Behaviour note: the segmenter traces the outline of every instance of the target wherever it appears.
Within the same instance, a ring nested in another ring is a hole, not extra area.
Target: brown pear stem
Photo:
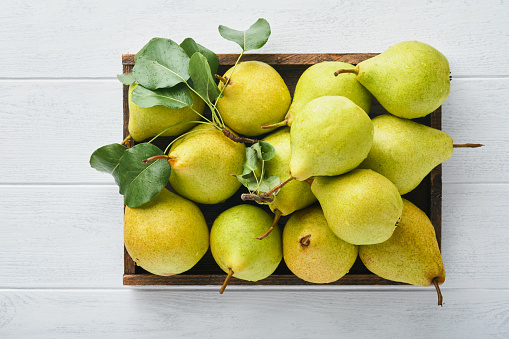
[[[432,281],[433,285],[434,285],[437,292],[438,298],[438,304],[439,306],[443,306],[443,297],[441,291],[439,287],[438,281],[438,277],[435,277]]]
[[[453,144],[453,148],[475,148],[482,147],[485,145],[483,144],[477,144],[469,143],[465,143],[463,144]]]
[[[225,84],[227,84],[229,79],[224,77],[217,74],[216,74],[213,76],[217,79],[218,79]],[[228,83],[231,84],[231,83],[232,82]]]
[[[167,159],[170,157],[167,155],[158,155],[156,156],[155,156],[142,160],[143,163],[147,163],[151,162],[155,160],[162,159]]]
[[[303,180],[306,181],[308,184],[312,185],[312,184],[314,180],[314,178],[313,177]]]
[[[310,245],[310,240],[311,234],[308,234],[308,235],[300,239],[300,242],[301,246],[306,247]]]
[[[239,142],[240,143],[244,142],[245,143],[249,143],[253,144],[259,142],[259,140],[242,137],[237,136],[227,129],[223,127],[222,131],[224,135],[235,142]]]
[[[234,273],[232,269],[230,268],[228,268],[229,270],[228,274],[223,284],[220,289],[219,293],[222,294],[223,294],[224,291],[228,284],[230,279]]]
[[[266,197],[253,193],[245,193],[241,194],[241,199],[244,201],[254,201],[266,203],[270,203],[273,202],[274,199],[270,197]]]
[[[277,208],[274,213],[274,218],[272,223],[268,230],[262,235],[256,238],[259,240],[261,240],[268,236],[272,231],[280,218],[282,214]]]
[[[277,185],[269,191],[270,192],[260,194],[260,196],[265,197],[271,196],[275,192],[280,189],[291,181],[295,179],[294,177],[291,177],[281,183]]]
[[[130,134],[121,142],[120,146],[121,145],[124,145],[132,138]]]
[[[261,126],[262,129],[266,129],[280,127],[289,125],[288,124],[288,119],[284,119],[283,121],[273,124],[269,125]]]
[[[339,74],[346,73],[352,73],[357,75],[358,74],[358,70],[355,68],[353,69],[342,69],[338,70],[335,72],[334,73],[335,76],[338,76]]]

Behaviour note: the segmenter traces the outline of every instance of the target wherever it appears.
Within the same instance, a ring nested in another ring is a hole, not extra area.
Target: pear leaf
[[[159,159],[145,164],[141,161],[150,157],[164,154],[157,146],[147,143],[141,143],[125,151],[119,163],[119,176],[120,188],[124,195],[124,203],[130,207],[137,207],[149,201],[157,195],[165,186],[168,182],[171,172],[171,168],[167,160],[163,159]]]
[[[239,175],[235,175],[235,176],[243,186],[245,186],[250,192],[254,192],[257,191],[258,187],[258,183],[255,177],[253,172],[248,172],[250,173]]]
[[[221,24],[218,28],[220,35],[225,39],[236,43],[245,51],[253,50],[258,49],[265,45],[271,33],[270,24],[264,19],[260,18],[251,26],[247,30],[243,31],[236,30],[222,25]]]
[[[281,179],[277,176],[273,176],[269,175],[262,179],[260,182],[259,192],[266,193],[270,191],[273,188],[281,183]],[[278,190],[274,192],[274,195],[276,195],[280,192]]]
[[[117,76],[118,80],[124,84],[125,85],[130,85],[134,83],[135,82],[135,78],[132,72],[130,73],[118,74]]]
[[[167,107],[175,109],[193,105],[193,99],[189,92],[189,90],[185,84],[182,83],[170,88],[162,88],[155,90],[151,90],[139,85],[135,87],[132,93],[131,100],[138,106],[146,108],[158,105],[163,105]]]
[[[211,103],[220,95],[220,91],[212,76],[210,68],[207,59],[199,52],[195,52],[192,56],[189,63],[189,71],[194,87],[195,91],[200,94],[201,97],[207,100]]]
[[[152,90],[160,88],[172,87],[181,82],[186,82],[189,78],[189,57],[183,49],[176,43],[170,39],[154,38],[147,43],[135,56],[135,64],[132,72],[136,81],[145,87]]]
[[[275,148],[269,143],[265,141],[261,140],[259,141],[261,153],[261,159],[265,161],[269,161],[270,160],[275,156],[276,152]]]
[[[246,151],[246,161],[243,166],[243,175],[249,173],[256,171],[258,168],[258,161],[257,152],[252,148],[247,146]]]
[[[218,57],[215,53],[201,45],[197,43],[191,38],[186,38],[180,45],[187,55],[191,58],[194,53],[199,52],[204,56],[205,56],[208,62],[212,75],[216,74],[218,69],[219,63]]]
[[[119,162],[127,148],[125,146],[115,143],[103,146],[94,151],[90,158],[90,166],[98,171],[108,173],[112,175],[118,186],[119,184]]]

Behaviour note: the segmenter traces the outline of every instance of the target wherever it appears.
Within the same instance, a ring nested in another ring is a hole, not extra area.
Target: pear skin
[[[274,197],[274,201],[269,204],[270,209],[274,212],[278,209],[284,217],[285,216],[312,204],[317,200],[311,191],[310,185],[306,182],[301,182],[293,180],[280,189],[279,193]],[[270,160],[265,163],[265,171],[270,175],[278,176],[282,181],[290,177],[290,160],[291,156],[290,137],[290,129],[286,127],[274,132],[265,137],[263,140],[270,143],[276,150],[275,156]]]
[[[356,260],[358,252],[358,247],[342,240],[335,235],[330,229],[327,223],[320,206],[312,206],[299,211],[292,215],[286,224],[283,231],[283,254],[285,262],[289,269],[297,276],[306,281],[314,283],[328,283],[336,281],[348,273]]]
[[[193,110],[193,109],[203,115],[205,104],[202,99],[192,92],[191,93],[193,100],[192,110],[189,106],[178,109],[172,109],[162,105],[145,108],[138,106],[131,101],[132,92],[138,84],[132,84],[129,89],[129,119],[128,128],[131,136],[137,143],[154,136],[173,125],[187,121],[197,121],[202,119]],[[162,136],[178,136],[194,127],[197,124],[191,123],[187,123],[172,128],[163,133]]]
[[[224,272],[233,271],[233,277],[249,281],[258,281],[271,275],[278,266],[282,258],[282,246],[281,233],[277,224],[271,233],[262,241],[255,239],[269,228],[272,222],[272,217],[259,207],[245,204],[241,204],[231,208],[220,214],[213,223],[210,235],[211,252],[216,262]]]
[[[290,168],[292,177],[301,181],[313,176],[333,176],[342,174],[354,169],[366,158],[372,145],[373,135],[373,123],[367,114],[358,106],[349,99],[341,96],[323,96],[310,101],[299,112],[293,123],[290,131],[291,139],[291,155]]]
[[[436,281],[437,285],[443,284],[446,275],[434,228],[426,214],[408,200],[403,199],[403,211],[401,219],[391,238],[380,244],[360,246],[359,253],[361,260],[368,269],[375,274],[385,279],[420,286],[432,286]]]
[[[390,115],[382,115],[373,119],[374,129],[374,135],[373,144],[367,158],[360,164],[359,168],[371,169],[383,175],[394,183],[402,195],[412,191],[436,166],[450,158],[453,152],[453,140],[447,133],[415,122]]]
[[[353,65],[341,62],[329,61],[324,61],[311,66],[302,74],[298,81],[296,86],[293,100],[286,117],[289,127],[293,122],[294,118],[300,109],[306,105],[309,101],[322,96],[344,96],[351,100],[369,114],[372,102],[372,96],[367,89],[358,82],[355,75],[346,73],[335,76],[333,73],[339,69],[355,69]]]
[[[336,236],[352,244],[358,245],[373,244],[383,242],[390,238],[396,227],[396,224],[401,216],[403,205],[401,197],[397,189],[391,181],[374,171],[363,169],[357,169],[343,175],[334,177],[315,177],[311,186],[312,191],[320,203],[329,226]]]
[[[230,197],[240,188],[241,184],[232,174],[242,174],[245,158],[245,145],[231,140],[220,131],[209,125],[201,124],[192,129],[189,134],[176,141],[172,146],[169,153],[169,161],[172,168],[169,182],[177,193],[195,202],[206,204],[214,204],[222,202]]]
[[[238,64],[231,78],[229,83],[223,93],[223,97],[217,100],[217,107],[223,118],[226,125],[236,132],[246,136],[255,136],[264,134],[274,129],[262,129],[261,126],[274,124],[282,120],[287,112],[291,101],[291,97],[288,89],[284,81],[277,71],[269,65],[265,63],[257,61],[246,61]],[[233,66],[224,75],[225,78],[229,78],[233,70]],[[222,89],[224,85],[221,81],[218,88]]]
[[[443,54],[428,44],[416,41],[404,41],[390,47],[382,53],[360,63],[356,66],[357,74],[357,80],[366,87],[388,112],[399,117],[410,119],[422,117],[436,110],[447,98],[450,92],[450,70],[448,61]]]
[[[125,207],[124,226],[124,239],[126,250],[137,265],[154,274],[164,276],[168,276],[185,272],[194,266],[205,254],[209,245],[209,233],[205,219],[201,211],[194,203],[163,188],[161,192],[152,200],[136,208]]]

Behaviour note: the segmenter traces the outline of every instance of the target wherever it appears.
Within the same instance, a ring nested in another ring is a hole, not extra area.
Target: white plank
[[[103,290],[39,290],[35,291],[15,290],[0,291],[0,335],[4,338],[34,337],[41,338],[141,338],[155,337],[176,338],[317,338],[343,337],[354,338],[427,338],[434,337],[457,338],[507,338],[509,334],[509,290],[467,290],[445,289],[444,294],[444,307],[436,306],[436,296],[433,290],[417,292],[387,291],[336,291],[331,293],[317,292],[286,292],[266,291],[262,293],[227,291],[222,296],[215,291],[201,292],[197,291]]]
[[[114,183],[109,175],[97,172],[88,166],[89,157],[96,148],[109,143],[122,141],[122,86],[117,80],[71,81],[35,81],[0,81],[0,126],[4,126],[0,138],[0,157],[9,161],[0,162],[1,183]],[[443,109],[443,128],[458,142],[478,142],[487,144],[483,149],[456,149],[453,157],[444,164],[444,182],[509,182],[509,154],[506,149],[508,143],[509,117],[503,112],[509,92],[509,79],[453,79],[452,92]],[[22,165],[23,171],[13,164]]]
[[[121,288],[123,268],[122,227],[123,222],[122,201],[115,186],[0,186],[0,214],[3,218],[0,233],[0,288],[102,287]],[[442,246],[447,275],[445,287],[478,288],[509,288],[509,235],[507,231],[509,216],[509,185],[475,185],[451,184],[444,186],[444,195]]]
[[[351,2],[321,1],[244,1],[232,3],[227,1],[212,2],[200,1],[192,5],[160,0],[148,3],[137,1],[95,1],[79,2],[64,0],[45,2],[7,0],[0,3],[0,20],[3,28],[0,37],[0,58],[2,62],[2,77],[111,77],[121,71],[120,58],[122,53],[135,53],[154,36],[169,37],[179,42],[190,35],[218,53],[238,52],[238,46],[221,38],[216,29],[221,24],[244,30],[259,17],[266,17],[272,26],[272,36],[262,53],[286,52],[380,52],[396,42],[414,39],[432,44],[446,55],[450,61],[453,74],[466,76],[509,75],[508,44],[502,43],[508,39],[509,4],[499,1],[450,1],[446,2],[398,1],[381,5],[373,1]]]

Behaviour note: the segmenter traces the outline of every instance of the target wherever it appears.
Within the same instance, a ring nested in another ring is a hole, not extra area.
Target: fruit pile
[[[328,283],[336,281],[348,273],[358,256],[369,270],[385,279],[421,286],[435,285],[441,299],[439,285],[445,281],[445,272],[433,226],[425,213],[400,196],[413,190],[433,168],[449,158],[454,150],[452,140],[445,132],[408,120],[429,115],[447,99],[450,89],[448,60],[432,46],[416,41],[401,42],[355,66],[340,62],[320,62],[308,68],[298,80],[293,99],[282,77],[270,65],[256,61],[239,62],[245,51],[261,48],[270,36],[270,25],[262,18],[244,32],[220,26],[219,31],[224,38],[238,43],[243,50],[234,66],[221,76],[216,74],[219,65],[217,55],[188,37],[179,45],[168,39],[154,38],[136,54],[133,72],[118,77],[129,89],[129,138],[138,143],[127,149],[124,142],[101,147],[91,155],[91,166],[114,176],[126,203],[124,233],[126,249],[137,265],[154,274],[167,276],[185,272],[196,264],[210,248],[215,261],[227,275],[221,294],[231,276],[256,282],[271,275],[282,260],[297,277],[312,283]],[[241,198],[268,205],[274,216],[251,204],[239,204],[218,215],[210,231],[197,204],[219,204],[235,194],[243,184],[249,190]],[[389,113],[369,119],[373,95]],[[175,137],[163,151],[152,143],[159,136]],[[280,216],[291,215],[281,233],[277,223]],[[164,188],[169,182],[176,194]]]

